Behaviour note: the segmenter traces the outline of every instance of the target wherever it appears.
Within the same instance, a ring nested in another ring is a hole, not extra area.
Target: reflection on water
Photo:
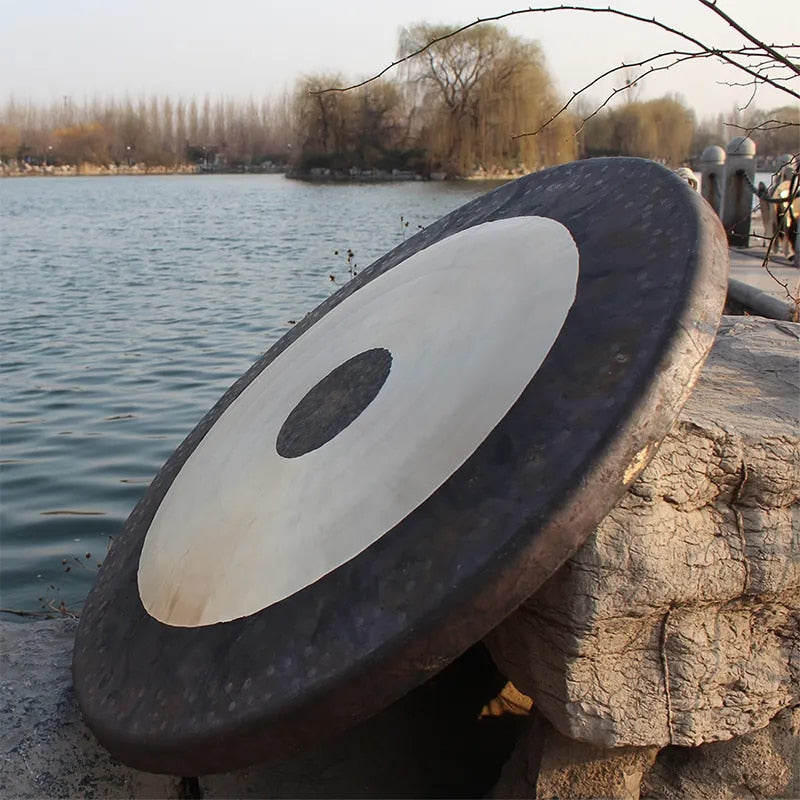
[[[86,552],[103,553],[157,470],[223,391],[288,328],[348,279],[347,249],[359,270],[416,230],[491,187],[484,184],[414,183],[375,185],[311,185],[287,180],[278,175],[251,176],[180,176],[1,180],[0,185],[0,324],[2,328],[2,390],[0,394],[0,607],[37,610],[41,596],[78,606],[94,579],[95,559],[83,569],[70,569]]]

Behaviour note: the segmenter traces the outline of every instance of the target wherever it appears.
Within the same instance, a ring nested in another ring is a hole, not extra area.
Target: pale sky
[[[399,27],[421,21],[461,24],[475,19],[529,6],[513,0],[408,0],[391,4],[373,0],[287,0],[281,3],[270,0],[54,0],[0,0],[0,102],[10,98],[46,103],[68,96],[77,102],[95,97],[150,95],[232,97],[240,99],[279,95],[304,73],[339,72],[352,80],[376,73],[395,58]],[[540,41],[558,88],[565,95],[579,89],[598,73],[622,62],[645,58],[665,49],[686,48],[686,44],[646,26],[596,14],[557,13],[519,15],[503,23],[512,34]],[[647,79],[639,93],[641,100],[673,92],[682,95],[700,119],[747,103],[748,89],[722,86],[719,81],[738,81],[743,78],[705,58]],[[734,47],[744,43],[743,37],[695,0],[617,0],[615,6],[689,31],[708,46]],[[800,41],[800,15],[794,0],[719,0],[719,6],[768,44]],[[753,104],[765,110],[790,100],[775,90],[761,90]],[[610,89],[594,90],[591,97],[602,101]],[[609,1],[586,3],[607,6]]]

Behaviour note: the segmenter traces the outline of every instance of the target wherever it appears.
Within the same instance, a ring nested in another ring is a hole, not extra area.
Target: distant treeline
[[[189,163],[210,165],[226,156],[229,164],[257,164],[266,160],[286,158],[288,109],[270,101],[243,103],[226,99],[213,101],[207,96],[202,101],[152,97],[135,100],[106,99],[89,101],[79,104],[66,97],[62,101],[46,107],[11,101],[0,112],[0,158],[38,164],[145,164],[150,166],[175,167]]]
[[[134,165],[169,168],[191,165],[209,169],[245,169],[282,164],[303,172],[340,172],[374,170],[460,175],[474,172],[529,171],[581,157],[599,155],[634,155],[657,159],[673,167],[697,157],[707,144],[721,144],[750,129],[763,157],[797,150],[797,128],[771,122],[800,122],[797,107],[762,112],[754,109],[698,124],[694,112],[677,96],[641,102],[629,94],[623,103],[591,115],[594,109],[586,100],[560,115],[535,136],[519,135],[538,131],[562,106],[538,44],[513,36],[501,27],[483,25],[437,43],[403,66],[393,79],[379,79],[345,92],[324,90],[348,85],[345,77],[334,74],[307,76],[281,98],[264,100],[142,98],[100,99],[78,103],[67,97],[48,106],[10,100],[0,112],[0,157],[4,164],[61,165]],[[398,55],[410,54],[448,29],[421,23],[400,32]]]

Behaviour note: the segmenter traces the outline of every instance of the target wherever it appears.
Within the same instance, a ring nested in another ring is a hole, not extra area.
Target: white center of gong
[[[320,319],[266,367],[218,419],[179,472],[155,514],[144,541],[138,572],[139,591],[146,611],[164,624],[188,627],[209,625],[253,614],[297,592],[358,555],[418,507],[477,449],[522,393],[555,342],[575,297],[579,255],[567,228],[552,219],[525,216],[481,224],[439,241],[361,287]],[[357,411],[314,443],[314,449],[299,447],[287,458],[275,446],[288,418],[314,419],[315,388],[323,404],[329,375],[347,375],[344,365],[367,350],[386,354],[383,373]]]

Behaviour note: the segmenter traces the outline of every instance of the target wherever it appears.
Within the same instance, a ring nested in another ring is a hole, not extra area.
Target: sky
[[[77,102],[98,97],[151,96],[256,98],[281,95],[302,75],[337,72],[354,81],[380,71],[395,58],[399,28],[421,21],[456,25],[532,5],[512,0],[417,0],[389,3],[378,0],[226,0],[222,2],[195,0],[0,0],[0,103],[12,98],[46,105],[67,96]],[[601,71],[686,44],[648,26],[602,15],[560,12],[518,15],[503,23],[512,34],[540,42],[557,87],[565,96],[580,89]],[[679,93],[701,119],[745,105],[751,93],[746,89],[722,85],[742,77],[706,58],[649,77],[638,90],[638,100]],[[682,28],[712,47],[738,47],[745,39],[696,0],[617,0],[614,6]],[[718,0],[719,7],[768,44],[800,41],[800,18],[793,0]],[[786,94],[762,88],[753,105],[766,109],[786,104]],[[598,103],[605,98],[617,81],[592,90],[588,97]],[[608,6],[608,1],[588,0],[587,5]]]

